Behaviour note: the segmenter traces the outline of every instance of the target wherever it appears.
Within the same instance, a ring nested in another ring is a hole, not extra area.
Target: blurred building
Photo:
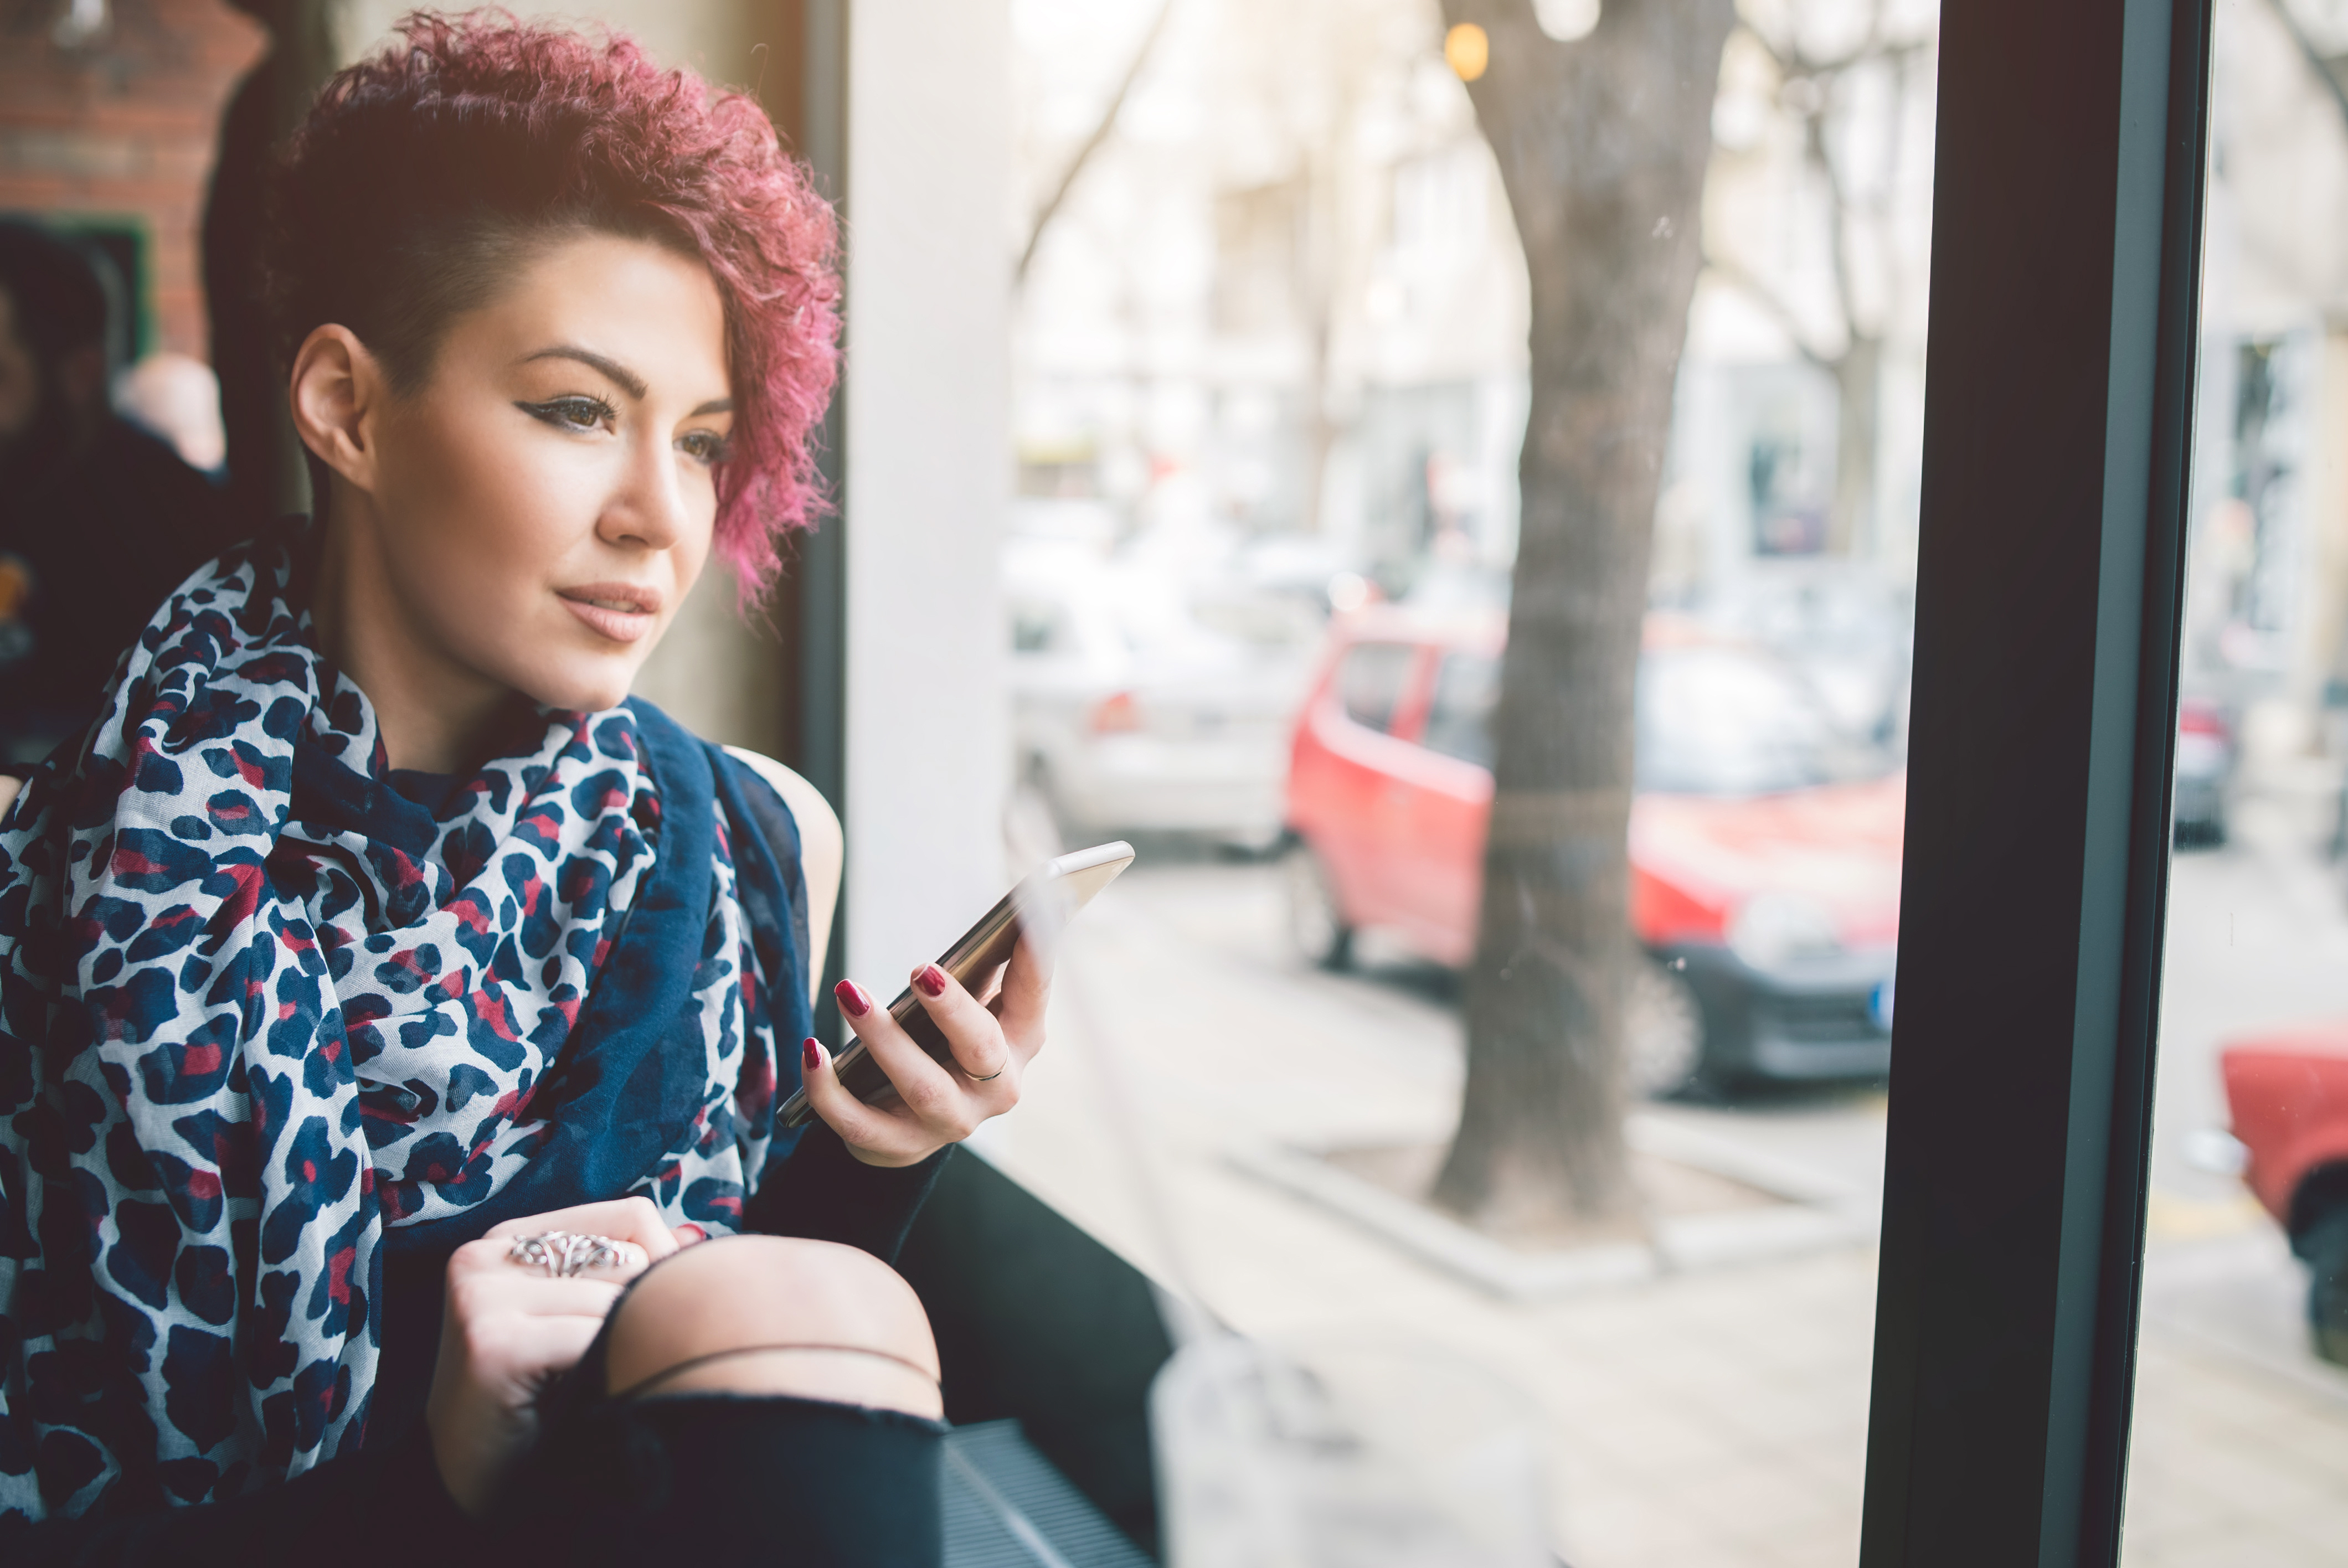
[[[268,36],[259,23],[219,0],[143,0],[139,5],[20,5],[0,16],[0,211],[40,219],[85,239],[109,261],[121,308],[113,358],[122,367],[156,350],[207,360],[210,354],[197,237],[220,118],[239,81],[265,53]]]
[[[1313,533],[1397,590],[1439,562],[1505,567],[1514,553],[1517,460],[1527,402],[1528,280],[1504,190],[1462,84],[1443,61],[1441,14],[1431,0],[1175,0],[1161,15],[1158,0],[1025,0],[1014,9],[1018,159],[1014,227],[1034,235],[1014,328],[1014,417],[1026,497],[1098,497],[1136,529],[1184,507],[1230,528]],[[1931,159],[1934,11],[1879,0],[1756,6],[1725,60],[1706,211],[1708,269],[1691,324],[1657,544],[1657,591],[1675,600],[1699,596],[1777,559],[1859,560],[1901,581],[1912,571]],[[1576,5],[1548,5],[1543,26],[1587,26]]]
[[[1211,520],[1247,532],[1318,532],[1343,554],[1405,575],[1441,539],[1460,554],[1504,564],[1513,550],[1515,455],[1523,416],[1527,282],[1496,172],[1461,86],[1442,62],[1436,9],[1423,0],[1298,0],[1278,5],[1175,0],[1159,22],[1159,1],[1027,0],[1014,9],[1018,149],[1014,224],[1031,229],[1146,45],[1130,92],[1037,241],[1020,293],[1014,341],[1014,419],[1024,497],[1094,494],[1114,506],[1127,528]]]
[[[2260,0],[2216,12],[2205,291],[2195,458],[2191,585],[2184,656],[2187,682],[2225,701],[2243,719],[2249,760],[2256,765],[2327,749],[2336,760],[2347,751],[2339,717],[2348,702],[2348,8],[2322,0]]]

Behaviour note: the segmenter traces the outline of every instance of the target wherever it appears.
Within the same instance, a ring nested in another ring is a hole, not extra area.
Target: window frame
[[[1952,0],[1941,15],[1931,313],[1902,926],[1861,1558],[1863,1564],[2115,1563],[2125,1501],[2168,856],[2180,589],[2198,320],[2210,20],[2209,0],[2116,0],[2095,6]],[[842,780],[848,606],[839,540],[868,505],[845,470],[837,478],[848,515],[808,544],[801,744],[819,783]],[[844,193],[848,0],[769,0],[778,14],[805,8],[808,149]],[[1056,1354],[1122,1368],[1110,1403],[1132,1424],[1164,1334],[1139,1291]],[[996,1360],[1018,1343],[1006,1304],[972,1297],[966,1355]],[[1010,1231],[1066,1229],[1042,1204],[1029,1204]]]
[[[2183,551],[2198,330],[2210,22],[2209,0],[2128,0],[2091,7],[1974,0],[1942,13],[1931,316],[1900,951],[1861,1563],[1867,1565],[2116,1563],[2132,1399],[2168,859]]]

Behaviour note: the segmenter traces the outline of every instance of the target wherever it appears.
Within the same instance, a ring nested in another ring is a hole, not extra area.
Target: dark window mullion
[[[1908,837],[1863,1561],[1870,1564],[2113,1562],[2125,1460],[2165,869],[2177,622],[2196,307],[2208,21],[2205,0],[2062,7],[1983,0],[1944,14]]]
[[[2171,804],[2199,323],[2212,15],[2208,0],[2168,7],[2167,48],[2154,88],[2166,97],[2166,128],[2158,156],[2162,186],[2154,294],[2152,388],[2133,783],[2117,1044],[2112,1077],[2105,1198],[2096,1262],[2099,1285],[2093,1316],[2093,1360],[2087,1383],[2084,1458],[2075,1517],[2076,1563],[2118,1562],[2132,1414],[2172,826]]]

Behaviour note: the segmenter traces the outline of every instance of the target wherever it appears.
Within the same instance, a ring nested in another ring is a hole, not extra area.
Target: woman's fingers
[[[1004,1035],[1024,1061],[1032,1058],[1044,1043],[1045,1020],[1051,988],[1052,964],[1044,948],[1024,935],[1017,944],[991,1006]]]
[[[454,1251],[444,1285],[446,1310],[426,1416],[436,1465],[461,1509],[477,1515],[487,1506],[499,1478],[530,1440],[536,1426],[534,1401],[550,1378],[576,1365],[600,1330],[627,1279],[678,1245],[648,1201],[640,1198],[579,1206],[506,1223]],[[592,1269],[577,1276],[557,1276],[510,1255],[516,1237],[558,1231],[611,1238],[625,1255],[613,1267]]]
[[[955,1062],[974,1083],[994,1081],[1011,1064],[1011,1054],[997,1016],[973,998],[960,982],[936,964],[928,964],[914,971],[911,983],[918,1001],[946,1039]]]
[[[1020,1071],[1043,1042],[1043,1011],[1048,992],[1048,966],[1039,952],[1023,940],[984,1003],[938,965],[924,965],[912,975],[912,993],[947,1044],[947,1061],[934,1060],[860,984],[843,979],[834,993],[860,1041],[895,1090],[897,1103],[877,1106],[861,1103],[839,1082],[830,1056],[812,1039],[805,1043],[802,1079],[812,1109],[869,1164],[902,1164],[924,1158],[942,1144],[964,1139],[987,1119],[1010,1109],[1020,1098]]]
[[[449,1289],[453,1296],[461,1292],[467,1310],[520,1311],[536,1316],[602,1315],[615,1302],[630,1273],[595,1271],[574,1276],[548,1276],[543,1271],[508,1259],[502,1242],[483,1240],[458,1248],[449,1264]]]
[[[850,1027],[896,1091],[900,1100],[923,1122],[949,1128],[964,1108],[963,1085],[921,1046],[868,991],[852,980],[842,980],[834,991]],[[948,1132],[952,1137],[966,1136],[967,1127],[961,1132]]]
[[[602,1327],[602,1317],[536,1316],[519,1320],[514,1326],[513,1343],[510,1348],[511,1375],[516,1381],[538,1387],[578,1365]]]
[[[555,1321],[583,1323],[599,1327],[623,1292],[620,1283],[583,1277],[549,1278],[510,1268],[451,1272],[448,1288],[448,1320],[474,1336],[486,1327],[535,1336],[536,1330],[514,1326]]]
[[[939,1145],[909,1106],[880,1108],[862,1103],[839,1081],[831,1055],[812,1037],[803,1046],[802,1081],[814,1112],[863,1163],[887,1166],[917,1163]]]
[[[679,1243],[653,1204],[640,1195],[574,1206],[500,1223],[485,1233],[485,1240],[509,1240],[514,1236],[541,1235],[559,1231],[598,1236],[640,1247],[643,1255],[621,1272],[630,1275],[678,1250]]]

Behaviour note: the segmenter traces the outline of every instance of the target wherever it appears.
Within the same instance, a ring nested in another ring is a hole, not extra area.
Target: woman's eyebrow
[[[557,344],[525,355],[519,363],[527,364],[551,358],[568,359],[583,364],[602,373],[635,400],[641,400],[647,395],[648,385],[644,379],[615,361],[587,349],[572,344]]]
[[[588,349],[570,344],[557,344],[525,355],[520,363],[526,364],[551,358],[570,359],[588,365],[602,374],[625,391],[632,399],[640,401],[647,395],[648,385],[642,378],[617,362]],[[686,417],[699,417],[733,412],[733,401],[730,397],[706,401],[693,410]]]

